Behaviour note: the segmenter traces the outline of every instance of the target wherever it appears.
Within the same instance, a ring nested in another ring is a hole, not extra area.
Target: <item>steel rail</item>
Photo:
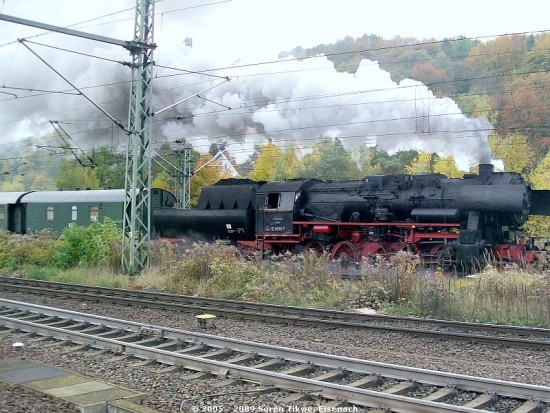
[[[352,318],[362,321],[378,320],[389,321],[402,321],[432,324],[461,328],[474,328],[480,330],[499,330],[520,335],[538,335],[550,337],[550,328],[529,327],[484,323],[477,323],[457,321],[385,315],[381,314],[365,314],[345,311],[297,307],[231,300],[219,299],[172,294],[156,292],[140,291],[93,286],[38,280],[25,279],[9,277],[0,277],[0,288],[6,284],[41,285],[54,289],[67,288],[73,289],[78,288],[104,294],[139,296],[150,296],[156,299],[164,298],[168,301],[180,301],[192,303],[213,305],[225,307],[229,306],[237,308],[249,308],[254,311],[273,310],[279,312],[287,311],[292,312],[297,311],[303,314],[309,314],[316,316],[322,315],[326,318]]]
[[[365,374],[375,374],[385,377],[403,380],[414,379],[421,383],[443,387],[451,385],[463,390],[483,393],[489,391],[495,392],[501,396],[524,399],[529,398],[538,399],[545,402],[550,402],[550,387],[504,381],[402,366],[364,360],[284,347],[229,338],[139,323],[32,304],[0,299],[0,308],[20,311],[20,316],[31,313],[71,320],[78,323],[87,323],[122,331],[128,331],[136,334],[146,332],[162,338],[179,342],[185,342],[223,349],[229,348],[237,352],[250,353],[265,357],[276,358],[302,363],[307,363],[332,369],[344,369],[350,372]],[[1,323],[14,319],[4,316],[0,316]],[[134,343],[118,343],[123,347]],[[120,348],[116,351],[123,352],[125,348]],[[66,333],[71,330],[62,330]]]
[[[271,386],[286,389],[300,389],[320,393],[325,397],[331,399],[345,400],[350,403],[375,407],[382,406],[390,408],[395,412],[411,413],[409,412],[427,413],[450,412],[479,413],[484,410],[480,410],[411,398],[403,396],[391,395],[364,389],[352,389],[346,386],[286,375],[213,360],[207,360],[193,356],[179,354],[163,350],[153,350],[148,347],[130,343],[122,343],[117,340],[92,336],[76,332],[68,332],[60,328],[43,326],[29,322],[11,320],[0,316],[0,321],[6,326],[70,341],[79,344],[102,348],[107,348],[116,352],[125,352],[141,358],[153,358],[162,363],[181,366],[186,369],[198,371],[208,371],[219,376],[231,375],[237,377],[259,383],[267,383]]]
[[[17,279],[0,277],[0,290],[13,290],[35,294],[53,292],[60,295],[76,297],[81,299],[119,303],[191,312],[215,311],[218,315],[255,320],[265,320],[275,322],[300,325],[320,325],[345,328],[363,328],[454,340],[550,350],[550,329],[488,324],[484,324],[380,315],[371,315],[332,310],[281,306],[265,304],[174,295],[163,293],[147,292],[59,283]],[[515,338],[477,334],[470,332],[464,333],[449,331],[443,331],[387,325],[372,324],[372,321],[383,321],[426,324],[461,329],[473,329],[497,333],[518,335],[522,338]],[[524,338],[524,336],[548,337],[549,341]],[[266,309],[275,313],[265,313]]]

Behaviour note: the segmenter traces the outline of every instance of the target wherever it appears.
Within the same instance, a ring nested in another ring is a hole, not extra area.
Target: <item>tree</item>
[[[412,150],[404,151],[400,151],[392,155],[382,151],[378,151],[375,147],[372,158],[370,162],[372,166],[377,168],[381,174],[401,174],[406,173],[406,169],[414,159],[418,156],[419,152]]]
[[[498,121],[498,112],[491,107],[491,97],[486,94],[467,94],[458,96],[457,102],[463,113],[470,117],[481,117],[486,119],[490,122],[494,124]]]
[[[203,187],[213,185],[221,179],[228,178],[231,176],[229,171],[223,167],[222,163],[218,160],[212,161],[213,157],[210,153],[206,153],[199,158],[195,166],[195,170],[201,169],[191,177],[190,194],[190,204],[193,206],[197,204],[198,198]]]
[[[84,168],[71,159],[70,161],[63,162],[56,180],[56,185],[58,189],[70,190],[74,190],[78,188],[83,189],[100,189],[101,186],[94,169],[90,168]]]
[[[448,156],[448,157],[436,159],[433,165],[433,172],[442,174],[450,178],[459,178],[464,175],[464,171],[459,171],[456,166],[456,162],[452,156]]]
[[[253,170],[249,175],[250,178],[257,181],[270,181],[275,180],[278,170],[281,171],[280,167],[284,162],[284,155],[280,148],[276,145],[270,139],[267,144],[263,145],[260,149],[256,161],[253,166]]]
[[[521,77],[508,85],[506,89],[506,93],[499,95],[498,100],[495,96],[493,106],[500,111],[499,121],[496,126],[500,134],[515,133],[526,135],[531,140],[537,137],[545,137],[550,135],[550,91],[547,86],[550,82],[550,73],[532,73],[527,76]]]
[[[411,70],[411,77],[424,83],[435,93],[440,96],[445,95],[446,87],[445,83],[448,82],[449,78],[448,74],[445,69],[440,68],[431,62],[418,62]]]
[[[282,180],[293,179],[299,177],[302,170],[302,164],[297,155],[296,150],[292,147],[288,147],[283,154],[282,162],[279,162],[276,169],[274,180]]]
[[[470,68],[471,72],[468,76],[473,78],[472,81],[475,90],[490,90],[501,87],[512,82],[515,78],[515,73],[522,67],[525,48],[525,36],[521,35],[513,35],[509,36],[501,36],[492,41],[478,43],[470,52],[470,54],[466,61]]]
[[[93,151],[90,157],[93,159],[96,166],[94,169],[96,176],[99,182],[100,188],[124,188],[125,180],[125,156],[109,148],[100,148]]]
[[[15,178],[14,179],[0,183],[0,192],[19,192],[24,191],[24,187],[23,183]]]
[[[502,137],[495,133],[492,133],[489,137],[489,142],[493,155],[496,159],[500,159],[504,162],[505,171],[510,172],[524,173],[532,167],[536,158],[536,154],[535,153],[529,144],[526,136],[520,135],[511,135],[504,137]]]
[[[412,174],[419,174],[432,173],[433,171],[434,157],[434,153],[421,152],[410,164],[410,165],[406,167],[407,173]]]
[[[160,171],[154,178],[151,184],[152,188],[165,189],[165,190],[174,192],[174,180],[167,171]]]
[[[526,49],[530,51],[525,54],[524,65],[521,71],[525,72],[550,71],[550,34],[546,33],[543,33],[536,36],[529,36],[526,42]]]
[[[550,151],[542,160],[532,172],[529,177],[529,180],[532,184],[534,189],[539,190],[546,190],[550,189]],[[524,227],[525,229],[531,236],[540,237],[547,239],[550,237],[550,217],[535,216],[531,216]]]
[[[304,165],[304,173],[306,177],[338,181],[354,179],[358,179],[362,176],[357,165],[353,160],[350,154],[345,149],[340,141],[337,137],[334,141],[328,139],[324,139],[314,145],[312,153],[304,157],[303,163]]]
[[[358,156],[360,161],[358,162],[362,176],[368,176],[380,174],[380,165],[374,164],[373,162],[377,153],[376,148],[372,147],[366,147],[364,146],[360,148]]]

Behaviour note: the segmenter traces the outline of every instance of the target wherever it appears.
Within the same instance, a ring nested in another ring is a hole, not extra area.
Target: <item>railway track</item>
[[[16,278],[0,277],[0,291],[14,291],[33,294],[51,295],[82,300],[148,307],[195,313],[209,312],[221,316],[298,325],[313,325],[330,327],[379,330],[447,340],[457,340],[469,342],[546,350],[550,350],[550,329],[451,321],[369,314],[321,309],[291,307],[229,300],[222,300],[162,293],[138,291],[50,282]]]
[[[159,363],[166,365],[160,371],[189,370],[198,373],[190,376],[198,378],[208,374],[218,376],[227,385],[240,380],[258,384],[268,388],[294,391],[296,400],[305,393],[323,400],[369,407],[383,407],[395,412],[454,412],[475,413],[490,407],[492,411],[505,411],[511,413],[530,413],[546,411],[550,404],[550,387],[516,383],[394,365],[251,342],[133,322],[8,300],[0,300],[0,324],[5,327],[43,336],[42,340],[57,339],[76,350],[89,348],[109,350],[122,356],[143,359],[142,363]]]

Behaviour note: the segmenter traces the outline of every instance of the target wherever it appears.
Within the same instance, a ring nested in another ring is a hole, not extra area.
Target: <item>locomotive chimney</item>
[[[487,177],[491,175],[494,171],[494,166],[491,164],[479,164],[479,176],[482,177]]]

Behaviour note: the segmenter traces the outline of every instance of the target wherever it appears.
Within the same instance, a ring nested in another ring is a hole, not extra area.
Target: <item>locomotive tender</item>
[[[408,175],[384,175],[370,176],[358,181],[328,182],[313,179],[278,182],[256,182],[249,180],[228,179],[203,189],[196,210],[182,210],[166,208],[153,210],[153,220],[157,234],[166,238],[210,241],[227,240],[244,249],[299,252],[308,249],[330,253],[332,258],[344,262],[358,262],[384,257],[403,251],[419,254],[425,264],[464,271],[479,265],[490,255],[498,262],[514,262],[518,264],[534,264],[545,256],[529,242],[525,242],[521,227],[530,215],[550,216],[550,191],[533,191],[518,173],[495,172],[491,164],[480,164],[478,174],[467,174],[461,179],[450,179],[440,174]]]

